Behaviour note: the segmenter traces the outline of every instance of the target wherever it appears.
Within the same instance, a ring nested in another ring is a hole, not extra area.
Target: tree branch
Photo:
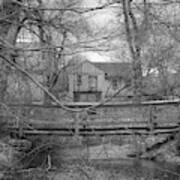
[[[11,61],[4,56],[0,54],[0,58],[1,58],[10,65],[14,67],[18,70],[25,75],[35,84],[42,90],[56,103],[64,110],[74,112],[79,112],[82,110],[78,109],[73,109],[69,108],[59,101],[52,93],[47,90],[47,88],[45,88],[42,84],[35,80],[35,78],[34,78],[25,70],[17,64]]]

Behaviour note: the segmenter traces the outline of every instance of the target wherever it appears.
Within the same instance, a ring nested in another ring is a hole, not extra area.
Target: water
[[[80,161],[73,162],[69,162],[70,167],[67,164],[67,168],[63,167],[63,169],[57,169],[47,172],[39,170],[31,171],[27,173],[29,174],[24,175],[17,173],[11,176],[11,178],[4,177],[3,179],[14,180],[24,180],[28,179],[28,180],[32,179],[37,180],[41,179],[66,180],[75,180],[79,179],[90,180],[88,179],[95,180],[180,180],[180,166],[165,163],[165,164],[148,161],[124,159],[117,159],[115,160],[105,160],[99,161],[101,160],[90,162],[85,164]],[[49,176],[49,178],[45,178],[45,176]]]
[[[103,146],[101,145],[97,146],[93,146],[90,148],[70,148],[59,151],[58,150],[59,154],[52,159],[53,165],[57,167],[60,163],[60,167],[45,173],[43,171],[39,170],[26,171],[26,174],[24,175],[20,173],[12,174],[9,179],[10,180],[21,180],[32,179],[36,180],[43,179],[43,175],[49,175],[54,177],[50,179],[57,180],[70,180],[68,179],[77,180],[85,179],[100,180],[161,180],[180,180],[180,166],[167,163],[160,163],[151,161],[126,158],[123,158],[125,153],[131,148],[129,146],[123,148],[120,146],[115,146],[109,144]],[[4,178],[4,179],[8,179],[6,176],[10,174],[8,172]],[[37,176],[37,178],[32,178],[31,175]],[[62,155],[66,160],[61,159]],[[59,162],[55,165],[56,160]],[[74,156],[76,159],[72,160]]]
[[[166,163],[159,163],[150,161],[138,160],[126,160],[130,162],[125,162],[125,159],[124,162],[120,163],[104,163],[104,166],[102,162],[96,167],[100,170],[111,171],[112,174],[119,174],[123,175],[124,178],[128,180],[130,179],[137,180],[180,180],[180,166]]]

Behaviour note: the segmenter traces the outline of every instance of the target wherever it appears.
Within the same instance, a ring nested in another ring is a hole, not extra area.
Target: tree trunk
[[[134,101],[135,103],[139,103],[141,99],[142,89],[142,76],[141,57],[141,44],[140,35],[136,19],[132,11],[131,4],[132,2],[129,0],[123,0],[123,11],[125,23],[125,27],[127,40],[129,47],[131,55],[133,62],[132,61],[133,71],[133,83],[134,89],[133,87],[134,93]]]

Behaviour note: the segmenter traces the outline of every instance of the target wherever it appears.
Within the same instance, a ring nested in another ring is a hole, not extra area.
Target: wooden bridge
[[[126,102],[120,103],[116,102],[110,103],[67,103],[66,106],[73,109],[78,109],[83,110],[77,113],[73,112],[66,112],[62,110],[60,106],[54,105],[23,104],[11,104],[7,105],[12,109],[24,109],[27,115],[26,119],[26,123],[22,125],[21,121],[12,126],[12,125],[8,127],[12,132],[17,133],[21,130],[24,135],[50,135],[71,136],[75,135],[88,136],[98,136],[121,135],[138,135],[145,134],[143,135],[154,134],[154,135],[161,134],[170,134],[179,132],[179,119],[180,115],[179,112],[179,108],[180,100],[155,101],[142,102],[138,104],[134,104],[133,102]],[[87,114],[82,114],[84,113],[83,109],[88,109]]]
[[[179,125],[175,123],[168,124],[164,123],[163,124],[152,127],[145,123],[137,123],[139,124],[131,123],[111,123],[110,125],[103,122],[101,123],[90,123],[87,125],[79,124],[78,127],[76,126],[72,123],[67,124],[69,123],[64,124],[58,123],[47,124],[43,122],[34,122],[30,124],[34,127],[32,128],[23,128],[23,134],[28,135],[51,135],[72,136],[76,135],[87,136],[98,136],[119,135],[145,135],[152,134],[150,135],[167,134],[175,133],[179,132]],[[19,127],[10,127],[11,131],[15,133],[19,133]]]
[[[20,139],[21,140],[34,138],[34,136],[42,137],[47,136],[55,135],[54,137],[60,136],[73,140],[73,138],[68,138],[74,136],[83,136],[82,141],[88,141],[88,143],[95,145],[102,142],[102,137],[110,137],[111,142],[119,143],[118,135],[149,137],[153,137],[157,135],[163,135],[163,140],[157,136],[158,140],[151,145],[148,145],[142,152],[138,150],[138,156],[144,158],[154,158],[159,148],[168,143],[175,140],[180,131],[180,112],[179,110],[180,100],[169,100],[167,101],[154,101],[142,102],[138,104],[135,104],[131,102],[115,103],[107,103],[103,104],[97,103],[71,103],[65,104],[68,108],[81,110],[79,111],[65,112],[60,106],[54,105],[23,104],[8,104],[9,110],[17,117],[8,117],[8,128],[12,134],[13,138]],[[137,155],[136,150],[135,153],[131,153],[127,156],[133,157]],[[74,149],[70,148],[74,153]],[[113,137],[115,141],[112,141]],[[18,119],[18,115],[20,115]]]

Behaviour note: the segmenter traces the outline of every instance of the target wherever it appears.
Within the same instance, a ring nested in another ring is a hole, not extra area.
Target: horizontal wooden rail
[[[148,106],[158,106],[175,105],[180,105],[180,99],[176,99],[172,100],[163,100],[147,101],[143,101],[139,103],[135,103],[131,101],[125,102],[110,102],[106,103],[100,102],[76,102],[64,103],[64,107],[65,106],[72,108],[81,108],[96,107],[94,108],[103,107],[131,107]],[[38,108],[61,108],[61,106],[57,105],[53,105],[35,104],[7,104],[7,106],[12,107],[21,107]]]
[[[116,130],[100,131],[79,131],[77,135],[75,132],[75,129],[74,131],[68,130],[70,131],[62,131],[58,130],[54,131],[46,130],[24,130],[23,133],[25,135],[51,135],[68,136],[72,136],[76,135],[85,136],[103,136],[120,135],[147,135],[152,134],[156,135],[161,134],[168,134],[175,133],[179,132],[179,128],[175,128],[173,129],[161,129],[155,130],[152,132],[145,130],[134,130],[136,131],[130,130]],[[13,132],[16,133],[16,131]],[[18,134],[18,131],[17,132]]]
[[[132,123],[126,124],[122,123],[114,124],[103,124],[105,123],[96,124],[90,123],[85,125],[80,123],[76,128],[76,124],[70,123],[63,124],[59,123],[60,124],[52,123],[32,123],[34,128],[34,130],[27,128],[28,127],[21,129],[23,130],[23,134],[32,135],[52,135],[71,136],[76,134],[83,135],[93,136],[100,135],[130,135],[135,134],[139,135],[144,134],[167,134],[180,131],[179,130],[179,124],[177,123],[165,123],[159,124],[152,126],[147,123]],[[9,129],[14,132],[18,132],[19,127],[11,126],[10,125]]]

